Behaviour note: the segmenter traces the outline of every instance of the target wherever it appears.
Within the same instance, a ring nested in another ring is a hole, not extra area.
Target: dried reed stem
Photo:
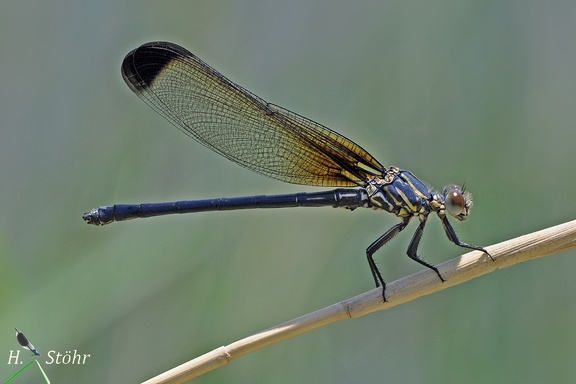
[[[265,330],[209,352],[161,374],[145,382],[144,384],[173,383],[182,383],[224,365],[241,356],[282,340],[342,319],[359,317],[378,310],[383,310],[450,287],[490,272],[522,262],[570,250],[576,247],[576,221],[572,221],[486,247],[495,260],[493,263],[485,253],[477,251],[470,252],[437,266],[446,282],[442,283],[433,271],[425,270],[387,284],[386,295],[388,302],[382,302],[382,289],[373,289],[364,293]]]

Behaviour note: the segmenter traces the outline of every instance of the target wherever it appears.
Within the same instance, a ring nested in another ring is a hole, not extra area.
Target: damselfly
[[[347,138],[311,120],[266,101],[231,81],[181,46],[165,42],[153,42],[141,46],[127,54],[122,65],[123,78],[132,91],[184,133],[221,155],[251,170],[285,182],[315,186],[349,187],[320,192],[240,197],[144,204],[104,206],[90,210],[82,216],[89,224],[102,225],[117,221],[178,213],[258,208],[307,207],[332,206],[353,210],[361,207],[390,212],[401,220],[377,239],[365,251],[376,286],[382,285],[384,298],[385,283],[372,255],[405,228],[412,218],[418,218],[419,224],[406,251],[410,258],[432,270],[444,281],[438,269],[420,258],[417,251],[429,214],[433,212],[437,214],[450,241],[461,247],[488,253],[484,248],[461,241],[447,218],[447,213],[462,222],[469,214],[472,203],[470,194],[458,185],[450,185],[441,193],[433,191],[410,172],[394,166],[385,167],[361,147]]]
[[[36,356],[40,356],[40,354],[37,350],[28,340],[22,332],[21,332],[16,328],[15,327],[16,332],[16,336],[17,340],[22,347],[30,351]]]

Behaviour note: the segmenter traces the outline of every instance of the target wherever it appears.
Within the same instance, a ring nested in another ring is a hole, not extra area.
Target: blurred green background
[[[373,288],[363,250],[398,219],[367,210],[346,211],[326,208],[210,213],[126,222],[98,228],[84,224],[81,213],[98,205],[317,190],[278,182],[240,168],[184,136],[131,93],[120,77],[120,64],[126,52],[150,40],[169,40],[184,46],[234,81],[262,97],[319,122],[353,139],[385,164],[407,168],[438,189],[452,182],[465,183],[476,199],[470,220],[454,225],[462,240],[484,246],[575,218],[576,64],[576,1],[303,1],[254,0],[166,1],[103,0],[98,2],[3,0],[0,15],[0,173],[0,379],[6,380],[18,367],[6,364],[11,350],[18,350],[13,328],[18,326],[44,355],[50,350],[91,353],[86,365],[43,365],[53,383],[133,383],[147,379],[221,345]],[[576,260],[571,252],[518,265],[390,310],[327,326],[243,357],[196,380],[200,383],[351,383],[405,383],[568,382],[576,378]],[[423,269],[404,255],[415,224],[376,255],[385,278],[389,281]],[[462,253],[444,237],[438,219],[432,217],[419,251],[430,262],[439,263]],[[30,368],[26,377],[40,377]]]

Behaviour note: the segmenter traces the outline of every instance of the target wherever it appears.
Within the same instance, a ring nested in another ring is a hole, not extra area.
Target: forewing
[[[347,186],[364,185],[366,177],[380,173],[383,167],[366,151],[345,137],[313,121],[269,103],[243,88],[235,84],[183,48],[171,43],[159,42],[146,44],[129,53],[123,61],[122,74],[129,87],[150,106],[184,132],[212,150],[249,169],[277,179],[291,183],[324,186]]]

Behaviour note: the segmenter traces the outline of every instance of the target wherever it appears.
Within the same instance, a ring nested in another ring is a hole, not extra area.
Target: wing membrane
[[[210,149],[251,170],[289,183],[323,186],[347,186],[364,185],[367,177],[381,174],[382,165],[366,151],[345,137],[309,119],[267,102],[229,80],[186,50],[173,43],[147,43],[129,53],[123,61],[122,74],[129,87],[148,104],[182,131]]]

